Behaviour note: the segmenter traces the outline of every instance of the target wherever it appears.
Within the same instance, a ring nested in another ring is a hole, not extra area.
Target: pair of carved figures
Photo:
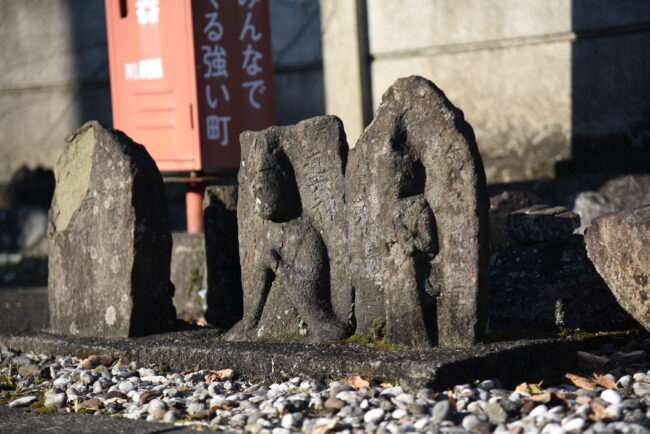
[[[288,127],[273,127],[260,132],[246,132],[241,135],[242,160],[239,175],[238,223],[244,299],[244,318],[225,335],[230,340],[251,340],[329,342],[357,334],[372,334],[373,325],[384,322],[387,343],[419,347],[434,345],[453,347],[473,345],[482,336],[487,323],[487,220],[488,204],[484,171],[471,126],[433,83],[418,76],[398,80],[385,94],[373,121],[349,152],[341,120],[333,116],[316,117]]]

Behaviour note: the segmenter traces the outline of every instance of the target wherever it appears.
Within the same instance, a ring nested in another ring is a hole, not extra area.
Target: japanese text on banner
[[[242,53],[242,63],[241,67],[247,79],[242,84],[243,89],[247,92],[249,106],[256,109],[260,109],[261,105],[257,98],[266,92],[266,85],[264,80],[261,76],[264,71],[262,67],[259,63],[263,57],[263,53],[256,48],[260,47],[257,43],[261,40],[263,36],[262,32],[257,30],[254,24],[254,19],[255,7],[261,0],[237,0],[240,7],[246,10],[245,19],[240,34],[239,39],[246,46]]]
[[[204,14],[202,25],[203,33],[210,42],[201,45],[202,61],[205,67],[204,78],[206,79],[203,94],[209,112],[206,116],[205,123],[207,140],[216,141],[222,146],[228,146],[230,142],[229,131],[230,116],[225,115],[223,111],[223,103],[220,110],[220,102],[226,102],[230,100],[230,95],[227,81],[228,75],[228,54],[226,49],[221,43],[224,32],[224,28],[219,16],[219,0],[209,0],[213,10]]]

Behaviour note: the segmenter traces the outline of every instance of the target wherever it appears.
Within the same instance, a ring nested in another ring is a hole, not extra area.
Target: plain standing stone
[[[171,242],[161,174],[144,147],[135,143],[122,132],[104,127],[93,120],[85,124],[67,139],[67,144],[55,168],[56,186],[48,223],[49,252],[49,272],[48,281],[51,331],[59,334],[110,337],[126,337],[146,334],[160,330],[176,320],[172,300],[174,289],[169,279]]]
[[[487,321],[487,271],[489,251],[488,214],[489,204],[482,162],[471,126],[464,120],[464,116],[433,83],[421,77],[412,76],[397,80],[386,92],[372,122],[366,129],[350,153],[346,176],[346,201],[348,209],[349,270],[355,292],[355,312],[358,334],[371,334],[378,321],[385,319],[387,340],[392,343],[410,346],[427,346],[437,343],[444,347],[472,346],[484,333]]]
[[[614,295],[619,304],[647,330],[650,330],[650,257],[650,205],[640,208],[607,215],[597,218],[587,230],[585,237],[588,255]]]

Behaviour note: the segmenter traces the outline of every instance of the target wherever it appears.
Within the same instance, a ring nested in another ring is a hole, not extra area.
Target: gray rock
[[[551,207],[540,204],[515,211],[508,215],[506,225],[506,230],[509,236],[514,240],[518,242],[527,244],[548,241],[560,240],[568,238],[580,224],[580,219],[577,214],[561,206]]]
[[[584,234],[586,228],[590,226],[592,221],[599,216],[610,213],[619,211],[619,208],[610,201],[607,197],[600,193],[595,191],[585,191],[578,194],[573,201],[572,207],[574,212],[580,216],[580,225],[575,231],[575,233]]]
[[[196,319],[202,316],[206,309],[206,263],[204,235],[202,233],[172,232],[172,238],[173,244],[170,269],[170,279],[175,288],[173,301],[178,317],[184,319]]]
[[[238,189],[237,185],[221,185],[206,187],[203,204],[204,216],[207,276],[207,305],[206,318],[208,322],[216,326],[231,326],[241,319],[243,314],[241,272],[239,256],[239,247],[237,223],[237,205]]]
[[[420,77],[413,76],[398,80],[387,90],[373,120],[350,153],[346,176],[346,198],[348,210],[349,270],[355,292],[355,314],[358,334],[371,334],[377,321],[385,318],[387,340],[395,344],[425,346],[435,343],[445,347],[470,346],[483,335],[487,320],[488,206],[484,171],[471,126],[464,120],[463,113],[451,104],[442,91],[429,81]]]
[[[582,235],[573,235],[566,240],[552,241],[525,246],[514,244],[506,246],[494,254],[491,262],[490,277],[491,319],[494,325],[501,327],[515,327],[519,329],[532,329],[546,332],[565,328],[598,331],[629,327],[634,321],[616,301],[605,283],[594,268],[587,255]]]
[[[643,175],[626,175],[614,178],[605,183],[598,191],[607,197],[615,206],[622,210],[639,208],[646,205],[650,205],[650,175],[647,174]]]
[[[347,275],[344,174],[347,146],[341,120],[332,116],[323,116],[304,121],[294,126],[269,128],[261,132],[244,132],[240,137],[242,160],[239,172],[239,189],[237,211],[244,306],[243,318],[226,335],[227,340],[247,340],[254,339],[281,341],[324,342],[345,338],[350,332],[349,322],[352,311],[352,293]]]
[[[506,411],[498,403],[490,402],[485,405],[484,410],[485,413],[489,419],[490,423],[497,425],[501,424],[506,422],[508,416]]]
[[[94,121],[87,123],[67,138],[67,145],[55,168],[56,187],[48,224],[50,248],[48,281],[51,330],[58,334],[114,337],[125,337],[145,334],[160,330],[176,319],[172,300],[174,289],[169,279],[171,242],[161,176],[155,164],[143,146],[136,144],[121,132],[106,128]]]
[[[31,364],[26,365],[22,365],[18,367],[18,374],[22,376],[23,378],[30,377],[37,379],[42,377],[46,377],[49,373],[49,369],[37,365]]]
[[[602,216],[596,219],[585,234],[588,255],[616,298],[620,305],[636,319],[646,330],[650,330],[650,304],[648,300],[650,296],[650,205],[640,208]]]
[[[446,420],[450,420],[454,413],[453,407],[450,401],[446,400],[443,400],[438,402],[432,407],[431,412],[431,418],[434,422],[438,423]]]

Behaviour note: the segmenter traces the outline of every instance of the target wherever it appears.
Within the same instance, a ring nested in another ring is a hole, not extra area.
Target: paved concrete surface
[[[0,287],[0,333],[13,333],[30,330],[41,330],[47,328],[49,321],[49,315],[47,287],[35,287],[13,288]]]
[[[572,342],[562,339],[522,340],[481,345],[465,349],[440,349],[381,351],[358,345],[343,345],[321,344],[315,345],[242,342],[225,342],[221,340],[221,330],[207,329],[179,331],[137,338],[123,339],[64,337],[34,332],[16,335],[0,335],[0,344],[17,350],[43,352],[51,354],[67,354],[84,357],[90,354],[109,353],[126,361],[138,361],[144,364],[157,364],[171,370],[200,369],[234,369],[242,379],[276,381],[295,376],[304,376],[324,380],[345,378],[357,374],[372,378],[389,380],[414,389],[424,387],[442,388],[486,378],[499,378],[507,387],[524,381],[556,378],[575,369],[575,349]]]
[[[148,422],[141,420],[132,420],[114,417],[77,414],[35,414],[25,409],[13,409],[6,406],[0,406],[0,432],[5,433],[86,433],[91,432],[95,434],[132,433],[195,433],[199,431],[167,424]]]

